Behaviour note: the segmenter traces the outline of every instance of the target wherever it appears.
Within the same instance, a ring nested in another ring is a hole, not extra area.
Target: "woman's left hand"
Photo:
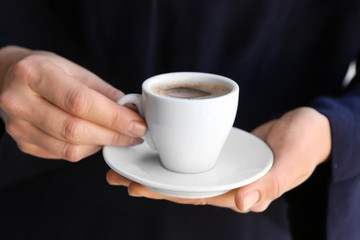
[[[146,197],[146,198],[167,200],[182,204],[205,205],[211,205],[228,208],[244,213],[249,211],[258,212],[266,210],[270,203],[286,192],[296,187],[308,179],[318,165],[325,161],[330,155],[332,145],[330,123],[326,116],[309,107],[303,107],[292,110],[279,118],[266,123],[253,130],[252,133],[267,143],[274,153],[274,164],[268,173],[257,181],[219,196],[209,198],[197,199],[186,199],[170,197],[158,194],[151,191],[141,185],[122,176],[111,170],[107,173],[107,181],[112,185],[120,185],[128,188],[129,195],[136,197]]]

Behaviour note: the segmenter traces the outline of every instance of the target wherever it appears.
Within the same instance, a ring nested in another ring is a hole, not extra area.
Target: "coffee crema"
[[[186,99],[203,99],[216,97],[224,95],[230,92],[230,89],[226,86],[219,84],[204,82],[186,82],[184,83],[176,83],[164,85],[157,86],[153,88],[153,92],[159,95],[168,97]]]

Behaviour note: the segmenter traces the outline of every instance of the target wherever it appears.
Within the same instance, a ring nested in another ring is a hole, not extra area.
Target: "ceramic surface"
[[[232,128],[221,152],[216,165],[208,171],[196,174],[183,174],[170,171],[163,167],[160,162],[158,153],[150,148],[147,144],[143,144],[132,147],[116,147],[108,146],[104,147],[103,152],[104,158],[107,164],[118,173],[126,177],[143,185],[152,191],[169,196],[185,198],[201,198],[210,197],[222,194],[234,189],[248,184],[260,178],[270,170],[273,162],[273,154],[269,147],[261,140],[253,135],[237,128]]]
[[[158,151],[162,164],[168,169],[178,172],[185,173],[198,173],[206,171],[212,168],[215,164],[224,143],[233,125],[237,110],[239,94],[239,87],[235,82],[228,78],[219,75],[195,72],[175,72],[157,75],[146,80],[142,86],[142,94],[127,94],[118,101],[119,104],[133,103],[137,106],[141,115],[145,118],[148,129],[147,133],[144,139],[152,148]],[[229,92],[223,95],[215,97],[200,99],[186,99],[162,96],[155,93],[153,89],[159,86],[166,86],[174,84],[190,84],[200,83],[221,85],[229,89]]]

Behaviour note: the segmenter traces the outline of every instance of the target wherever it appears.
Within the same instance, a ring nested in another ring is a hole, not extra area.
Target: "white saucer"
[[[182,174],[173,172],[166,169],[161,165],[158,155],[156,151],[152,151],[147,144],[143,144],[132,147],[118,147],[106,146],[103,150],[103,155],[106,162],[110,167],[118,173],[130,179],[143,185],[152,191],[169,196],[185,198],[203,198],[210,197],[222,194],[234,189],[248,184],[260,178],[270,170],[273,162],[273,155],[271,150],[263,141],[251,134],[237,128],[233,128],[221,152],[216,166],[212,169],[206,172],[197,174]]]

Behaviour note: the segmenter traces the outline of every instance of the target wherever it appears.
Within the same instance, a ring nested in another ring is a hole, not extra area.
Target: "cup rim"
[[[167,73],[164,73],[153,76],[145,80],[142,85],[142,91],[154,97],[159,98],[175,101],[207,101],[225,97],[233,94],[237,94],[239,91],[239,87],[237,83],[229,78],[221,75],[211,73],[199,72],[171,72]],[[195,81],[202,82],[209,82],[209,79],[212,83],[223,84],[230,88],[229,92],[223,95],[210,98],[192,99],[176,98],[159,95],[153,92],[152,90],[156,85],[160,85],[166,83],[173,83],[175,82],[188,81],[190,77],[193,81],[194,77],[197,77]]]

